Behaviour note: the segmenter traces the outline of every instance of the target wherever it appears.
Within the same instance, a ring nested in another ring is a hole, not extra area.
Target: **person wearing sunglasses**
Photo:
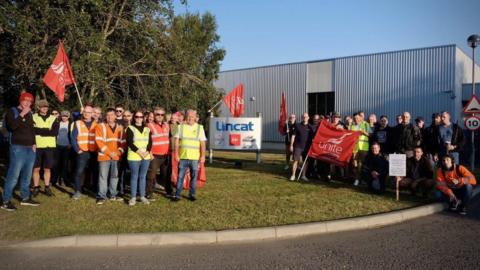
[[[152,133],[152,149],[153,159],[152,159],[147,177],[146,194],[147,199],[152,200],[154,187],[155,187],[157,172],[160,168],[160,179],[159,183],[165,187],[166,195],[169,199],[173,196],[173,192],[171,182],[168,176],[168,168],[169,164],[168,160],[169,148],[169,135],[170,131],[169,124],[164,120],[165,114],[165,109],[157,106],[154,110],[154,122],[147,124]]]
[[[115,112],[116,120],[118,124],[123,124],[121,123],[123,120],[124,109],[121,105],[117,105],[115,108]]]
[[[144,115],[141,110],[134,113],[134,119],[133,124],[128,127],[126,133],[126,140],[128,148],[127,158],[131,173],[130,184],[131,194],[131,198],[128,205],[133,206],[136,204],[137,192],[137,187],[140,194],[140,201],[145,204],[150,204],[149,200],[145,197],[146,181],[146,177],[151,159],[152,139],[150,135],[150,129],[144,124]]]

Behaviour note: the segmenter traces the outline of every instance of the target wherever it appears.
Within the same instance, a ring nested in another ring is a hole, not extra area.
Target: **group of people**
[[[42,193],[47,196],[53,196],[51,185],[73,185],[74,192],[71,198],[78,201],[86,192],[94,192],[98,206],[110,201],[124,201],[127,168],[130,172],[130,196],[127,204],[134,206],[138,201],[148,205],[154,198],[154,188],[164,188],[165,196],[175,202],[180,200],[186,174],[190,174],[189,193],[188,200],[196,201],[196,186],[199,167],[205,160],[206,138],[203,126],[198,123],[198,116],[196,110],[187,110],[185,114],[178,112],[167,115],[163,107],[155,107],[150,113],[142,110],[130,111],[120,106],[109,108],[102,115],[102,109],[88,104],[83,107],[81,112],[72,115],[67,111],[50,110],[48,102],[44,99],[36,102],[37,112],[31,111],[35,99],[29,92],[23,92],[20,96],[18,106],[8,109],[5,115],[4,124],[8,133],[9,155],[9,163],[3,191],[3,201],[1,208],[8,211],[15,211],[16,207],[12,202],[15,186],[20,182],[21,206],[38,206],[39,202],[33,199]],[[178,175],[175,190],[170,180],[173,162],[178,170],[174,175]],[[40,179],[44,179],[44,190],[41,192]]]
[[[315,113],[311,122],[309,113],[303,113],[301,121],[297,122],[295,114],[291,114],[285,127],[286,162],[284,170],[289,170],[292,157],[291,172],[290,180],[295,180],[299,164],[305,160],[313,139],[322,120],[326,119],[338,129],[350,130],[360,132],[359,138],[354,148],[349,166],[344,168],[328,164],[320,160],[307,160],[301,173],[300,179],[308,181],[312,178],[330,180],[333,176],[337,179],[351,180],[356,187],[364,180],[373,192],[382,193],[386,190],[387,179],[391,179],[398,183],[400,188],[409,190],[414,194],[421,192],[426,196],[431,190],[436,189],[435,195],[440,200],[449,200],[451,210],[457,210],[462,214],[466,214],[466,208],[476,182],[474,175],[465,167],[459,164],[459,156],[465,143],[463,131],[459,126],[451,121],[450,113],[446,111],[433,114],[431,124],[427,127],[422,117],[417,117],[412,124],[411,119],[411,114],[407,112],[397,116],[395,125],[390,127],[388,116],[382,115],[378,122],[376,114],[370,114],[366,119],[365,112],[361,111],[342,119],[341,115],[335,112],[326,117]],[[389,178],[388,155],[394,153],[406,155],[406,177]]]

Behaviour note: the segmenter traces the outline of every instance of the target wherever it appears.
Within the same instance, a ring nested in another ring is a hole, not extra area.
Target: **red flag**
[[[286,134],[285,125],[286,127],[287,115],[286,100],[284,91],[282,92],[280,108],[280,113],[278,125],[278,132],[283,136]]]
[[[349,162],[356,144],[361,132],[342,130],[336,128],[326,120],[323,120],[319,126],[307,156],[340,166],[346,166]]]
[[[197,178],[197,186],[195,187],[199,188],[203,187],[206,183],[207,177],[206,178],[206,173],[204,163],[199,163],[199,168]],[[172,164],[172,168],[171,181],[175,187],[177,185],[178,175],[179,170],[178,169],[178,163],[175,158],[174,154],[172,152],[171,156]],[[187,171],[185,175],[183,184],[183,188],[188,189],[190,186],[190,181],[191,179],[189,169],[187,169]]]
[[[68,57],[64,49],[63,42],[60,40],[57,53],[55,58],[52,64],[45,75],[43,79],[44,83],[55,93],[59,101],[63,103],[64,99],[65,87],[74,83],[75,81],[72,69],[70,65]]]
[[[233,117],[239,117],[244,114],[244,91],[243,84],[240,84],[234,88],[229,94],[225,96],[223,100],[225,104],[230,111]]]

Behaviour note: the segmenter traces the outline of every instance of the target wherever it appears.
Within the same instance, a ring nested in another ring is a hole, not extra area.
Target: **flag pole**
[[[219,101],[218,101],[212,108],[208,110],[209,113],[213,111],[213,109],[219,105],[223,100],[223,99]]]
[[[76,82],[74,82],[74,84],[78,98],[81,106],[81,110],[83,110],[83,105],[79,92]]]
[[[308,154],[304,161],[300,172],[297,178],[297,182],[299,180],[301,176],[304,169],[306,162],[307,164],[308,158]]]

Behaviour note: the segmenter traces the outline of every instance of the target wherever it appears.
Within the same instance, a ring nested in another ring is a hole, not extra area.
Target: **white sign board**
[[[470,116],[465,119],[465,127],[471,131],[475,131],[480,128],[480,118],[475,116]]]
[[[210,118],[209,135],[209,141],[211,149],[224,150],[261,150],[261,145],[262,131],[261,118],[242,118],[218,117],[216,118]]]
[[[389,157],[389,176],[406,176],[406,155],[404,154],[390,154]]]

